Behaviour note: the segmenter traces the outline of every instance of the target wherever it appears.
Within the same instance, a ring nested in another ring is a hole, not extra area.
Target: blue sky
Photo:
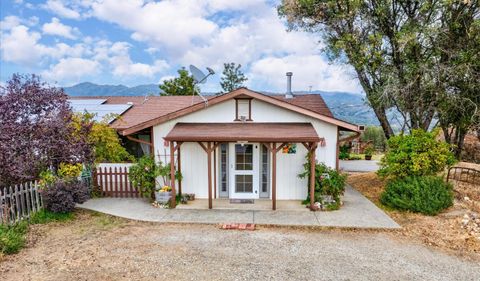
[[[248,78],[247,86],[253,90],[284,91],[286,83],[285,72],[290,71],[294,73],[292,86],[294,90],[314,89],[332,91],[362,92],[351,70],[347,66],[331,64],[321,53],[321,39],[318,35],[297,31],[287,32],[284,21],[278,18],[276,11],[277,1],[245,0],[241,1],[221,0],[180,0],[162,1],[140,0],[1,0],[0,19],[0,81],[4,82],[15,72],[40,74],[44,80],[62,86],[67,86],[86,81],[102,84],[115,84],[134,85],[159,82],[174,76],[180,67],[193,64],[204,70],[208,65],[218,73],[201,88],[206,91],[219,91],[219,76],[226,61],[240,63]]]

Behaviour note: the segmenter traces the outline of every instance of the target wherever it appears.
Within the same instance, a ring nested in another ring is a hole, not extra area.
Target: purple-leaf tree
[[[88,140],[88,135],[91,129],[91,124],[83,122],[79,125],[72,122],[72,112],[63,89],[52,87],[41,81],[37,75],[24,75],[14,74],[5,86],[0,87],[0,186],[6,186],[36,179],[41,171],[47,168],[56,169],[60,163],[90,163],[93,159],[92,147]]]

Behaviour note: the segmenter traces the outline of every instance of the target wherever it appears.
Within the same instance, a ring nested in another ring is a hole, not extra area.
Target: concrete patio
[[[281,204],[276,211],[251,208],[244,207],[252,204],[237,204],[243,208],[229,209],[231,208],[215,209],[206,209],[199,204],[199,209],[187,208],[167,209],[155,208],[145,200],[132,198],[104,198],[92,199],[83,204],[76,205],[77,207],[135,220],[155,222],[174,223],[202,223],[206,224],[229,223],[252,223],[263,225],[302,226],[331,227],[380,229],[400,229],[399,225],[360,193],[347,185],[345,194],[343,198],[344,204],[340,210],[327,212],[312,212],[302,208],[291,208],[281,209]]]

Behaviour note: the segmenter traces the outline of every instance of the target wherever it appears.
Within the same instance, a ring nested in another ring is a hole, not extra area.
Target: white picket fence
[[[40,210],[43,204],[39,191],[39,184],[35,181],[0,189],[0,224],[11,224],[25,219],[29,219],[32,214]]]

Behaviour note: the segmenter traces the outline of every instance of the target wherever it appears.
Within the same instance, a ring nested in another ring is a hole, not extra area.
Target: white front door
[[[259,144],[253,143],[240,144],[236,143],[230,143],[230,163],[230,198],[239,199],[254,199],[259,198],[259,175],[258,171],[259,157]]]

